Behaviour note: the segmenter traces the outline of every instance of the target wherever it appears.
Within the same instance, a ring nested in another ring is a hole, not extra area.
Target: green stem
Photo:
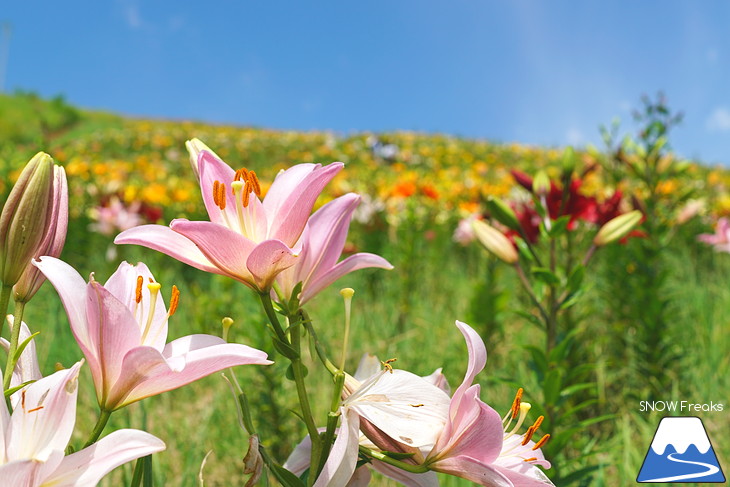
[[[275,332],[277,339],[286,344],[290,345],[295,355],[288,357],[291,363],[291,369],[296,387],[303,420],[312,443],[311,463],[310,470],[316,469],[319,463],[321,448],[321,443],[318,430],[314,421],[304,379],[305,370],[301,359],[301,333],[298,327],[298,317],[294,316],[290,317],[290,327],[291,331],[289,335],[284,331],[277,316],[270,297],[268,293],[260,293],[259,295],[266,314]]]
[[[83,447],[86,448],[90,446],[96,442],[101,435],[112,413],[112,412],[105,409],[100,410],[100,415],[96,424],[89,438]]]
[[[12,373],[15,368],[17,361],[16,353],[18,348],[19,337],[24,310],[25,303],[21,301],[15,301],[15,311],[13,324],[11,332],[11,336],[3,383],[3,390],[7,390],[9,388],[12,377]]]
[[[411,473],[424,473],[430,470],[427,465],[416,465],[403,462],[390,457],[382,452],[368,448],[363,446],[359,446],[359,451],[368,456]]]
[[[314,478],[318,476],[326,461],[329,456],[331,447],[334,439],[336,426],[338,422],[342,391],[344,387],[345,375],[344,371],[340,370],[334,376],[335,387],[333,393],[330,411],[327,421],[325,432],[323,436],[322,447],[318,469]]]
[[[518,261],[515,265],[515,268],[520,281],[534,305],[536,306],[546,325],[550,319],[548,314],[540,302],[532,289],[531,283],[529,281],[523,269]]]
[[[12,286],[3,285],[0,294],[0,310],[2,313],[0,316],[0,335],[2,335],[3,328],[6,314],[8,309],[10,296],[12,292]]]
[[[329,372],[334,376],[339,372],[339,368],[334,365],[327,357],[326,353],[309,319],[307,314],[302,309],[303,323],[307,331],[311,336],[315,346],[315,349],[320,360]]]

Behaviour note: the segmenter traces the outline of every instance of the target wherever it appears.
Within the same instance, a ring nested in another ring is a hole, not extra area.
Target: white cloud
[[[730,132],[730,111],[725,107],[717,107],[707,119],[706,124],[707,129],[712,132]]]

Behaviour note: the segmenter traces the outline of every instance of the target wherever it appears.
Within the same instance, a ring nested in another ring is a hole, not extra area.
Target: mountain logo
[[[681,482],[724,483],[726,479],[720,466],[701,419],[697,417],[664,417],[658,427],[637,478],[638,483],[670,483]]]

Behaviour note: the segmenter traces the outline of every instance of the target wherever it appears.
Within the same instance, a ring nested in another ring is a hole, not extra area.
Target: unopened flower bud
[[[518,261],[518,254],[515,248],[508,238],[498,230],[481,220],[477,220],[472,223],[476,237],[487,250],[495,255],[506,263],[513,264]]]
[[[562,159],[562,171],[565,175],[565,173],[572,174],[575,169],[577,161],[576,155],[573,147],[569,146],[564,151]]]
[[[497,198],[490,198],[486,202],[487,209],[493,218],[502,224],[515,231],[519,231],[520,227],[520,223],[511,207],[501,200]]]
[[[53,183],[54,179],[53,160],[48,154],[40,152],[29,161],[12,190],[0,215],[0,279],[5,286],[13,286],[20,278],[45,236],[53,206]]]
[[[546,196],[550,192],[551,186],[549,178],[547,174],[544,170],[540,170],[536,175],[533,181],[533,191],[536,195],[541,196]]]
[[[185,144],[189,154],[189,160],[192,168],[197,179],[201,178],[200,177],[198,167],[198,160],[200,152],[204,150],[209,152],[217,158],[222,159],[205,144],[197,138],[193,138],[193,139],[186,141]]]
[[[596,246],[602,246],[620,239],[625,236],[641,221],[643,214],[638,210],[634,210],[614,218],[601,227],[593,241]]]
[[[66,237],[68,224],[68,190],[65,172],[61,166],[54,166],[53,173],[52,207],[49,221],[44,233],[43,239],[33,257],[35,259],[45,256],[59,257],[63,249]],[[26,303],[32,298],[45,280],[45,276],[40,271],[31,261],[27,265],[20,278],[13,288],[15,300]]]

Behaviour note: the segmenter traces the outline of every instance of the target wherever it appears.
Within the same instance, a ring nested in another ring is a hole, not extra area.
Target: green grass
[[[306,306],[324,343],[336,357],[343,338],[344,313],[339,288],[354,287],[353,324],[347,368],[352,373],[363,353],[375,353],[382,359],[397,358],[396,366],[425,376],[440,366],[454,388],[461,382],[467,363],[466,347],[453,322],[457,319],[471,323],[487,340],[489,357],[486,370],[477,377],[482,386],[482,398],[501,413],[509,409],[517,386],[524,386],[527,399],[536,401],[538,383],[525,346],[543,343],[543,332],[513,312],[530,308],[510,268],[491,262],[500,296],[498,305],[484,299],[491,257],[475,246],[463,248],[450,241],[456,218],[453,213],[446,221],[429,218],[405,218],[399,227],[371,232],[354,222],[350,240],[362,251],[379,252],[396,266],[394,271],[367,270],[345,277]],[[590,486],[632,485],[662,413],[640,413],[639,400],[726,401],[730,385],[728,311],[730,307],[730,257],[697,244],[694,238],[705,226],[696,224],[682,227],[671,245],[665,249],[669,277],[662,293],[667,293],[672,314],[666,339],[679,354],[676,380],[660,397],[644,397],[648,379],[636,373],[636,357],[619,349],[619,343],[631,343],[631,323],[615,322],[609,308],[611,287],[632,280],[631,268],[616,268],[616,262],[599,254],[589,276],[590,288],[574,314],[585,316],[580,353],[597,366],[599,402],[593,414],[615,414],[614,418],[579,434],[566,453],[575,469],[590,464],[600,465]],[[85,277],[92,273],[103,283],[122,259],[147,263],[168,296],[173,283],[181,289],[179,312],[171,319],[169,340],[193,333],[219,334],[222,316],[234,318],[233,340],[266,350],[277,363],[268,367],[239,367],[235,372],[251,403],[255,421],[265,445],[282,462],[306,431],[292,410],[297,410],[294,385],[284,378],[285,365],[271,348],[261,307],[249,290],[231,280],[197,271],[151,250],[127,246],[118,247],[112,261],[105,258],[111,239],[89,232],[83,211],[72,223],[63,257]],[[210,452],[204,471],[207,486],[243,485],[242,462],[248,439],[237,423],[234,400],[221,376],[217,374],[185,387],[132,405],[114,414],[107,432],[124,427],[142,428],[164,440],[168,450],[154,456],[156,485],[197,486],[202,459]],[[54,289],[47,283],[27,307],[25,322],[41,334],[36,341],[44,374],[52,373],[57,362],[67,367],[82,358]],[[0,157],[37,150],[33,146],[48,137],[58,146],[75,139],[90,140],[109,127],[122,130],[123,120],[115,116],[80,112],[80,118],[53,133],[32,127],[4,147]],[[83,368],[74,445],[80,448],[96,421],[96,402],[88,368]],[[307,382],[317,418],[324,424],[330,393],[329,376],[307,355]],[[722,466],[730,465],[730,421],[727,413],[701,413]],[[59,105],[33,105],[32,100],[7,98],[1,102],[12,105],[13,118],[66,109]],[[116,486],[130,482],[132,464],[110,474],[101,485]],[[470,482],[443,476],[442,486],[463,486]],[[110,144],[116,157],[123,157],[127,148]],[[376,475],[375,486],[395,485]],[[482,306],[495,310],[494,317],[484,316]],[[590,456],[580,450],[593,441]],[[264,158],[264,150],[251,155],[251,159]],[[106,149],[102,136],[99,151]],[[71,184],[82,192],[84,185]]]

